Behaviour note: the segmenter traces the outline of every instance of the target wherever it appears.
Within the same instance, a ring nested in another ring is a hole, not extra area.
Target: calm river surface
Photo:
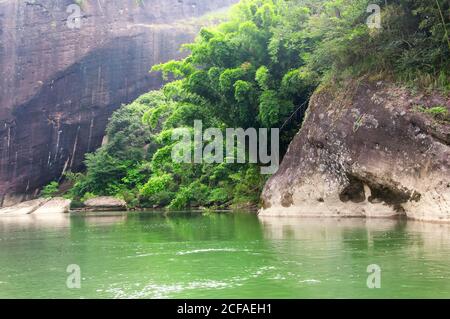
[[[205,214],[185,212],[166,215],[155,213],[104,213],[95,216],[27,217],[0,217],[0,298],[352,298],[450,297],[450,225],[387,220],[339,219],[262,218],[253,214],[237,213]],[[367,289],[367,267],[373,263],[381,267],[381,289]],[[66,283],[68,276],[67,265],[78,264],[81,271],[81,289],[68,289]]]

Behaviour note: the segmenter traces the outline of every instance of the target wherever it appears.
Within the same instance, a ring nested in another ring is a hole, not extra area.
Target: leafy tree
[[[171,135],[177,130],[186,129],[192,133],[194,120],[202,120],[204,127],[216,127],[223,131],[228,127],[254,128],[275,127],[281,128],[281,149],[283,153],[302,122],[310,94],[321,84],[329,81],[338,82],[347,78],[389,79],[414,86],[450,92],[450,6],[447,0],[241,0],[233,9],[229,20],[217,26],[202,29],[195,42],[184,46],[191,54],[181,61],[171,61],[154,67],[153,71],[161,71],[165,79],[170,80],[162,89],[145,94],[129,105],[123,106],[111,117],[107,130],[107,143],[96,152],[86,156],[86,174],[68,174],[74,184],[69,196],[79,199],[84,196],[111,195],[124,198],[131,207],[167,206],[173,209],[202,206],[224,207],[257,204],[266,177],[261,175],[257,164],[228,165],[224,163],[206,164],[175,163],[171,158],[174,142]],[[365,22],[369,15],[366,10],[369,4],[378,4],[381,8],[381,29],[370,29]],[[426,112],[440,120],[448,120],[444,107],[438,106]]]

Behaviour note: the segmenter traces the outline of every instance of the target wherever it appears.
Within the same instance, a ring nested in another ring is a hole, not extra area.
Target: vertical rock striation
[[[101,143],[109,115],[123,103],[128,103],[144,92],[162,86],[160,75],[148,73],[152,65],[181,57],[180,45],[192,41],[201,24],[207,23],[207,19],[198,19],[208,12],[224,9],[238,0],[80,0],[81,8],[80,28],[68,28],[68,18],[74,12],[67,12],[67,7],[75,2],[70,0],[7,0],[0,2],[0,206],[7,206],[36,195],[40,187],[61,177],[64,171],[75,170],[81,166],[85,153],[94,151]]]

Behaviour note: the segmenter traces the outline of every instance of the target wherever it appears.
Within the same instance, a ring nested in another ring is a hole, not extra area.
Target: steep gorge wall
[[[181,56],[180,45],[192,41],[201,24],[207,20],[198,18],[209,12],[226,8],[238,0],[81,0],[82,15],[80,28],[68,28],[67,21],[70,14],[66,10],[73,0],[7,0],[0,2],[0,206],[7,206],[36,195],[40,187],[61,177],[64,171],[75,170],[81,166],[85,153],[93,151],[101,144],[108,118],[122,103],[128,103],[144,92],[161,86],[162,80],[158,74],[148,74],[151,66]]]

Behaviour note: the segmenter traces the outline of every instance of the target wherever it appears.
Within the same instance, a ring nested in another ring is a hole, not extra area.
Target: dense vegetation
[[[450,91],[450,44],[448,34],[450,27],[450,6],[447,0],[352,0],[243,0],[232,9],[229,20],[216,27],[202,29],[195,43],[186,45],[191,54],[183,61],[173,61],[154,67],[153,71],[161,71],[169,82],[160,90],[145,94],[131,104],[121,108],[112,116],[107,131],[108,143],[96,152],[86,156],[86,174],[67,174],[75,185],[67,195],[79,200],[96,195],[111,195],[124,198],[131,207],[167,206],[174,209],[195,206],[225,207],[257,204],[260,192],[265,180],[256,164],[227,165],[223,163],[205,164],[182,164],[173,162],[171,156],[173,146],[172,133],[179,128],[192,128],[194,120],[202,120],[204,127],[217,127],[223,130],[228,127],[276,127],[281,128],[281,148],[283,153],[292,137],[298,130],[310,95],[320,83],[364,76],[373,79],[388,79],[424,89]],[[381,6],[381,28],[369,28],[366,23],[368,16],[367,9],[369,2]]]

